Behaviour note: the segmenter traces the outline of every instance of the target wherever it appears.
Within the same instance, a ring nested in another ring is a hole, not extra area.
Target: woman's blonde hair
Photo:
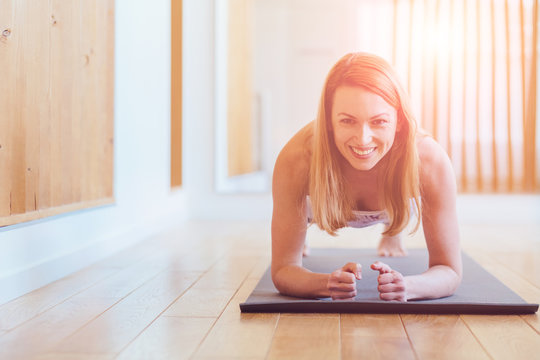
[[[417,230],[421,219],[419,179],[419,163],[415,140],[417,129],[416,122],[412,114],[407,95],[400,84],[394,71],[384,59],[368,53],[350,53],[341,58],[328,73],[323,89],[314,130],[313,149],[311,161],[309,191],[313,214],[313,222],[332,235],[336,235],[336,230],[346,226],[353,218],[354,201],[347,196],[344,175],[338,161],[340,154],[334,142],[331,118],[334,95],[339,86],[354,86],[361,87],[382,97],[385,101],[396,109],[398,125],[393,145],[386,155],[387,165],[382,173],[383,185],[383,205],[388,214],[390,222],[389,226],[383,234],[391,236],[398,234],[406,227],[415,212],[417,215],[417,222],[413,232]]]

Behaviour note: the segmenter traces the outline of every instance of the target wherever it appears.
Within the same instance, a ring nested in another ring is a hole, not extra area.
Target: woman
[[[412,276],[404,276],[378,260],[370,268],[379,272],[378,289],[381,299],[403,301],[418,299],[438,298],[451,295],[460,284],[462,271],[456,208],[456,184],[451,164],[445,152],[432,138],[418,134],[406,95],[392,69],[382,58],[367,53],[352,53],[341,58],[330,71],[323,87],[317,119],[300,130],[281,151],[275,165],[273,179],[272,256],[272,280],[281,293],[293,296],[312,298],[352,299],[356,294],[356,279],[361,279],[362,270],[359,264],[349,263],[329,274],[314,273],[302,267],[302,256],[308,223],[313,222],[333,236],[339,228],[347,226],[365,226],[384,221],[385,227],[378,254],[396,256],[405,255],[400,236],[412,216],[417,215],[416,231],[421,219],[429,255],[429,267],[424,273]]]

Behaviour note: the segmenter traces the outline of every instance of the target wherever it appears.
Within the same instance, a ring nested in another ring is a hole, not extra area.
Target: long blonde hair
[[[326,79],[320,100],[317,119],[315,123],[310,172],[309,191],[313,214],[313,222],[331,235],[336,235],[336,230],[346,226],[353,218],[354,201],[347,196],[344,176],[338,160],[340,155],[333,140],[331,118],[334,93],[339,86],[358,86],[378,95],[397,110],[398,127],[393,145],[387,155],[387,165],[383,171],[383,204],[388,214],[390,223],[384,234],[391,236],[398,234],[408,225],[413,213],[417,213],[417,222],[413,232],[417,230],[421,219],[420,203],[419,162],[415,140],[417,129],[416,122],[412,114],[407,95],[400,84],[394,71],[384,59],[368,53],[350,53],[341,58],[330,71]]]

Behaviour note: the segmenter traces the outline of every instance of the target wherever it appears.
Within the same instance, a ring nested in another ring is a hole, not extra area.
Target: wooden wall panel
[[[176,187],[181,186],[182,182],[182,0],[171,0],[171,187]]]
[[[12,149],[10,170],[12,179],[11,188],[11,214],[20,214],[36,210],[37,187],[40,169],[39,160],[40,122],[49,120],[49,85],[50,45],[48,31],[43,31],[50,28],[50,20],[44,15],[49,13],[49,4],[45,1],[30,2],[26,1],[13,1],[15,22],[12,31],[13,37],[12,41],[16,41],[15,95],[13,101],[11,144]],[[24,23],[24,28],[18,25]]]
[[[11,177],[2,175],[9,172],[11,162],[10,158],[11,146],[10,138],[12,121],[7,121],[14,116],[10,113],[14,110],[10,105],[13,101],[13,97],[15,82],[15,74],[6,70],[15,68],[15,42],[13,41],[14,35],[12,34],[13,22],[13,7],[12,0],[0,0],[0,34],[0,72],[2,81],[0,81],[0,130],[0,165],[0,217],[10,216]]]
[[[8,225],[74,210],[112,202],[113,187],[114,21],[114,0],[75,0],[67,2],[60,0],[39,1],[21,0],[0,0],[0,66],[3,80],[0,86],[0,157],[2,169],[0,176],[0,226]]]
[[[228,26],[227,81],[227,125],[228,165],[228,176],[235,176],[250,173],[257,170],[253,147],[255,139],[253,137],[253,110],[252,105],[254,96],[253,91],[252,65],[253,57],[252,41],[253,25],[253,0],[228,0]]]
[[[109,176],[107,177],[101,176],[102,187],[100,186],[101,192],[99,198],[111,198],[113,194],[114,154],[114,73],[115,29],[114,0],[99,0],[99,12],[101,21],[97,24],[103,27],[105,35],[100,36],[100,46],[103,50],[100,52],[101,66],[101,77],[105,95],[100,98],[103,100],[102,116],[110,121],[102,122],[103,128],[103,134],[108,135],[100,137],[103,150],[102,159],[102,167]]]
[[[72,137],[73,129],[78,127],[78,124],[73,124],[71,119],[80,119],[81,113],[81,105],[80,74],[77,68],[79,53],[79,41],[81,25],[80,8],[80,1],[71,1],[69,6],[65,6],[63,0],[51,0],[50,63],[50,80],[51,84],[50,123],[49,139],[51,140],[49,150],[51,159],[57,159],[50,166],[49,181],[54,187],[51,193],[54,197],[43,200],[54,206],[58,206],[69,202],[73,199],[72,188],[77,181],[71,175],[78,173],[78,167],[73,163],[75,153],[61,150],[73,148],[77,146]],[[71,81],[63,81],[67,74],[71,74]],[[40,203],[40,208],[47,205]],[[71,181],[61,181],[65,178]]]
[[[114,52],[114,2],[107,0],[81,0],[82,25],[81,30],[81,50],[83,57],[82,83],[83,95],[83,105],[82,120],[85,136],[89,135],[89,141],[85,145],[87,149],[82,152],[86,157],[87,166],[82,169],[82,198],[84,199],[108,197],[112,193],[112,183],[102,176],[102,172],[105,171],[112,174],[113,168],[113,156],[112,152],[113,144],[113,122],[94,122],[95,118],[105,118],[113,113],[113,57],[109,55]]]
[[[81,50],[84,60],[81,76],[82,87],[83,91],[82,98],[82,126],[83,132],[90,141],[83,143],[84,148],[82,152],[84,163],[87,165],[83,167],[81,175],[82,182],[81,187],[81,195],[83,199],[90,198],[97,195],[95,190],[92,185],[97,183],[96,175],[99,151],[97,144],[96,134],[98,130],[98,124],[92,124],[93,120],[99,116],[97,98],[98,85],[97,72],[97,63],[95,47],[97,35],[96,12],[96,5],[94,1],[90,0],[81,0],[81,11],[84,15],[82,18],[82,24],[80,38]]]

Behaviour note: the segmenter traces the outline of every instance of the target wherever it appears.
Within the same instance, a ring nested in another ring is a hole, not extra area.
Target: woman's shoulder
[[[451,162],[444,148],[432,137],[428,135],[421,134],[417,138],[416,142],[419,159],[420,180],[424,188],[433,185],[435,188],[441,186],[446,183],[455,181],[454,173]]]
[[[426,165],[436,163],[440,160],[440,158],[447,154],[446,153],[440,144],[432,137],[426,134],[421,133],[417,136],[416,140],[416,144],[419,157],[421,164]]]
[[[278,156],[277,162],[282,163],[281,165],[293,168],[301,167],[302,168],[309,165],[311,158],[313,135],[313,122],[311,122],[305,126],[294,135],[281,150]]]

